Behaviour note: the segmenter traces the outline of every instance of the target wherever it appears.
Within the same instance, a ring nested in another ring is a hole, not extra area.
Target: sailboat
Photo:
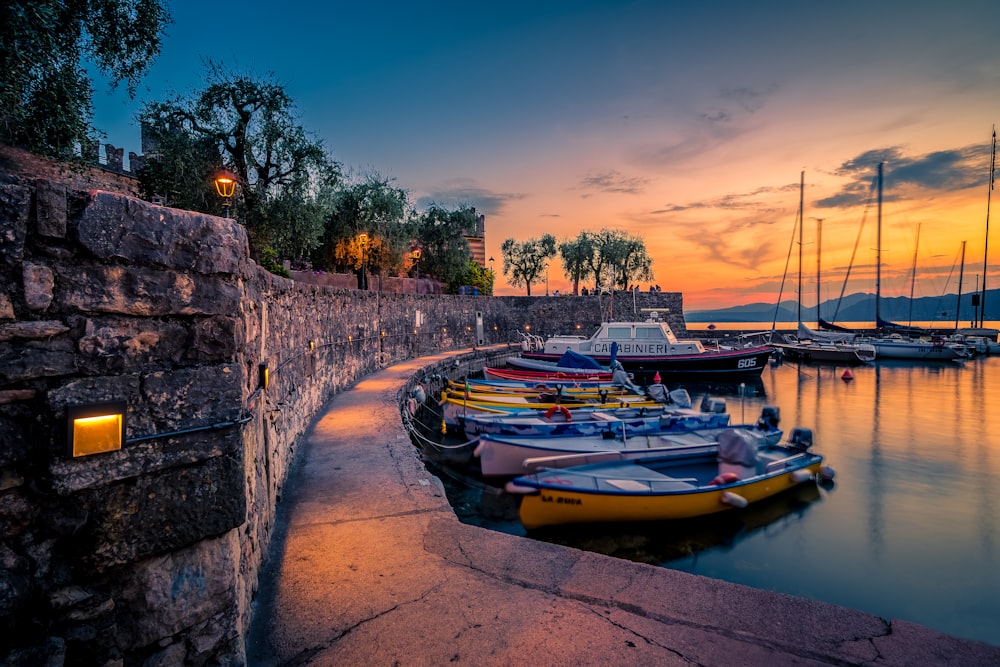
[[[785,335],[783,341],[775,341],[773,333],[770,345],[783,357],[793,361],[844,364],[853,365],[873,361],[877,354],[875,348],[870,344],[852,342],[853,334],[819,332],[809,329],[802,321],[801,313],[802,295],[802,239],[804,196],[804,171],[800,177],[800,203],[798,215],[799,254],[798,269],[798,298],[797,331],[796,335]],[[817,318],[819,314],[821,298],[820,293],[820,240],[822,231],[822,220],[818,220],[817,230]]]
[[[872,336],[855,338],[855,342],[867,343],[875,347],[879,359],[923,360],[959,360],[968,357],[968,352],[964,345],[950,343],[942,336],[911,335],[920,332],[906,331],[913,328],[895,324],[881,317],[881,240],[884,173],[884,162],[880,162],[878,166],[877,222],[878,226],[876,261],[875,321],[879,334]]]

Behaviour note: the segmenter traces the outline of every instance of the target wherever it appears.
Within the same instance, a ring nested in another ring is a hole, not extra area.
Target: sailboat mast
[[[817,305],[816,310],[817,326],[820,319],[821,289],[820,287],[821,283],[820,279],[821,271],[821,250],[822,226],[823,218],[817,218],[817,254],[816,275]]]
[[[956,307],[955,326],[957,332],[959,325],[959,320],[961,301],[963,277],[964,277],[964,264],[966,245],[967,241],[962,241],[960,272],[958,286],[958,295]]]
[[[994,125],[992,137],[991,163],[988,181],[988,192],[985,235],[984,244],[984,257],[983,280],[981,288],[979,326],[984,327],[986,287],[986,281],[988,261],[989,216],[990,212],[990,201],[991,195],[994,185],[994,179],[996,155],[996,130]]]
[[[884,162],[880,162],[878,166],[878,178],[877,182],[878,186],[877,197],[877,235],[876,266],[876,283],[875,324],[877,330],[879,328],[881,319],[880,314],[881,267],[882,206],[883,196],[883,172]]]
[[[915,282],[915,277],[920,234],[921,224],[918,224],[916,240],[911,273],[911,286],[908,313],[908,325],[912,326],[912,313],[914,296]]]
[[[800,202],[798,215],[799,221],[799,247],[798,270],[798,295],[797,322],[802,323],[801,307],[802,301],[802,256],[803,248],[802,229],[804,225],[803,218],[804,184],[804,170],[800,174]]]

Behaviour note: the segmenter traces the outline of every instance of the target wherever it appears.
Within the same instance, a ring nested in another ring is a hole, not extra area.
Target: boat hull
[[[830,363],[846,365],[857,365],[874,361],[877,355],[873,346],[868,353],[857,348],[822,345],[788,344],[775,343],[771,346],[779,351],[782,357],[792,361],[803,362]]]
[[[474,452],[480,463],[483,477],[510,477],[523,474],[543,466],[560,468],[603,460],[629,460],[682,449],[693,451],[704,447],[717,448],[719,434],[727,430],[742,430],[758,446],[775,445],[784,433],[779,429],[761,431],[752,426],[728,426],[730,427],[668,430],[631,434],[627,432],[624,441],[618,431],[613,439],[601,436],[520,437],[483,434]]]
[[[728,511],[737,506],[731,498],[736,495],[747,504],[758,502],[816,478],[819,474],[823,458],[818,454],[803,453],[771,471],[733,482],[713,485],[682,477],[651,480],[636,480],[625,470],[628,466],[643,461],[545,471],[533,475],[515,478],[508,486],[508,490],[525,494],[521,500],[519,514],[522,524],[529,530],[553,525],[587,523],[655,521],[686,519]],[[591,469],[602,470],[596,477],[577,473]],[[622,479],[615,479],[616,466],[623,472]],[[637,490],[645,485],[647,490]]]
[[[636,383],[650,383],[654,375],[717,376],[759,375],[766,366],[772,351],[767,345],[758,347],[730,350],[710,350],[695,354],[683,354],[664,356],[642,356],[619,353],[616,358],[626,370],[634,374]],[[541,352],[522,352],[522,358],[550,361],[558,359],[560,355]],[[611,363],[610,355],[590,355],[603,366]]]

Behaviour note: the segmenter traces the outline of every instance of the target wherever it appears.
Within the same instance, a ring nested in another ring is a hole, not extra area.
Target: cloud
[[[901,147],[896,146],[866,151],[846,161],[835,171],[836,175],[847,177],[848,181],[838,193],[815,202],[815,206],[822,208],[837,208],[855,206],[869,201],[875,191],[878,163],[885,162],[883,198],[889,201],[906,199],[913,193],[920,192],[919,196],[925,199],[939,193],[954,192],[984,185],[986,181],[988,169],[984,167],[989,157],[989,148],[983,145],[977,144],[960,148],[938,151],[916,156],[907,156]]]
[[[581,181],[580,187],[585,190],[596,190],[602,192],[632,194],[642,194],[651,180],[643,177],[627,177],[616,170],[611,169],[604,171],[590,171]]]
[[[442,206],[448,208],[469,205],[475,207],[477,211],[485,215],[497,215],[502,213],[507,203],[527,198],[529,195],[521,193],[501,193],[492,191],[477,184],[471,179],[456,179],[443,185],[424,195],[417,198],[416,205],[417,209],[425,210],[432,205]]]

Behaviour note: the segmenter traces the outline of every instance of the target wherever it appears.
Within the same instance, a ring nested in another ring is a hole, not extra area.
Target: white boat
[[[549,361],[556,361],[569,351],[590,357],[603,366],[609,366],[614,359],[635,377],[638,384],[651,384],[655,375],[737,375],[760,374],[767,364],[772,350],[766,345],[737,349],[707,349],[699,340],[679,340],[667,323],[659,320],[658,313],[654,310],[646,321],[624,322],[604,322],[592,336],[558,335],[546,339],[542,350],[527,350],[522,352],[522,359]]]
[[[483,434],[473,456],[479,457],[483,477],[505,477],[527,473],[543,468],[560,468],[607,460],[618,460],[653,455],[680,448],[691,448],[717,445],[719,436],[726,430],[737,431],[751,442],[761,446],[779,442],[783,433],[781,429],[762,422],[755,425],[742,425],[681,431],[660,431],[649,433],[628,434],[627,430],[610,435],[580,436],[520,437]]]

